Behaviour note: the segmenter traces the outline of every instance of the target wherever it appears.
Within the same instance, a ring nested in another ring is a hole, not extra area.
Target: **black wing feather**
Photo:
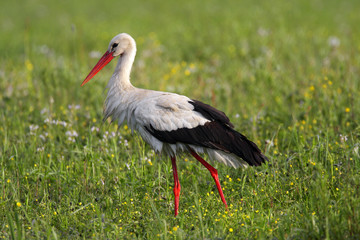
[[[210,121],[203,125],[200,125],[194,128],[189,129],[187,128],[183,128],[171,131],[160,131],[153,128],[153,126],[146,127],[147,131],[151,133],[155,137],[161,141],[173,144],[178,142],[186,144],[191,144],[199,146],[223,151],[227,153],[232,153],[240,157],[247,162],[251,166],[255,165],[256,166],[260,165],[266,161],[267,159],[261,152],[254,142],[249,140],[242,134],[232,129],[233,125],[230,122],[229,118],[222,112],[208,105],[196,100],[192,100],[190,103],[194,106],[194,110],[200,113]]]
[[[192,104],[194,107],[194,111],[196,111],[200,113],[206,118],[211,121],[217,121],[227,125],[233,128],[234,127],[232,123],[231,123],[229,119],[224,112],[220,111],[217,109],[207,104],[201,102],[197,100],[193,100],[188,103]]]

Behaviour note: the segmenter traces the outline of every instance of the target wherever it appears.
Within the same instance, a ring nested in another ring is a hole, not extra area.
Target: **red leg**
[[[228,208],[228,207],[224,196],[222,190],[221,186],[219,181],[218,174],[217,170],[208,163],[203,159],[195,152],[192,150],[190,150],[191,155],[193,156],[203,165],[210,171],[211,175],[213,178],[215,182],[219,193],[222,201],[225,204],[226,208],[227,210]]]
[[[179,200],[179,196],[181,188],[180,183],[178,177],[176,163],[176,157],[174,156],[175,157],[171,157],[173,171],[174,181],[174,193],[175,201],[175,216],[179,215],[178,214]]]

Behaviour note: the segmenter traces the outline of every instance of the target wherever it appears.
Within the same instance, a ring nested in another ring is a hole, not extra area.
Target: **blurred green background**
[[[55,238],[193,239],[314,238],[360,238],[359,147],[360,1],[354,0],[252,1],[248,0],[202,1],[52,1],[1,1],[0,6],[0,214],[0,238],[36,239]],[[270,164],[259,168],[231,169],[215,163],[231,211],[226,214],[213,189],[209,173],[189,158],[179,162],[179,176],[182,186],[179,217],[173,218],[172,174],[169,159],[156,155],[125,126],[117,129],[116,124],[101,123],[104,88],[116,64],[112,63],[82,88],[80,84],[106,49],[110,40],[120,32],[127,32],[136,39],[138,51],[132,74],[132,83],[138,87],[175,92],[210,104],[227,113],[236,128],[258,144],[270,159]]]

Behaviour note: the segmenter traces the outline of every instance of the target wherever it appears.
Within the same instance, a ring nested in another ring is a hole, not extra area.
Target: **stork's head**
[[[108,51],[110,53],[112,53],[112,56],[115,57],[120,55],[121,56],[128,50],[131,48],[132,50],[135,46],[136,47],[135,41],[129,34],[125,33],[120,33],[122,34],[119,34],[112,39],[109,44]]]
[[[135,52],[136,50],[136,44],[134,39],[128,34],[124,33],[121,33],[116,36],[110,41],[108,49],[95,66],[89,74],[85,79],[81,85],[82,86],[89,81],[93,77],[105,66],[115,57],[120,56],[120,58],[125,54],[131,51],[131,52]]]

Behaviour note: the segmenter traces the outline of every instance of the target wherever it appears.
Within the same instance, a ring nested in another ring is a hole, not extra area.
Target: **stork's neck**
[[[120,56],[115,70],[108,84],[108,88],[110,89],[115,88],[119,91],[126,91],[134,88],[130,81],[130,75],[133,63],[135,58],[136,52],[136,47],[132,45],[131,44],[127,50]]]

